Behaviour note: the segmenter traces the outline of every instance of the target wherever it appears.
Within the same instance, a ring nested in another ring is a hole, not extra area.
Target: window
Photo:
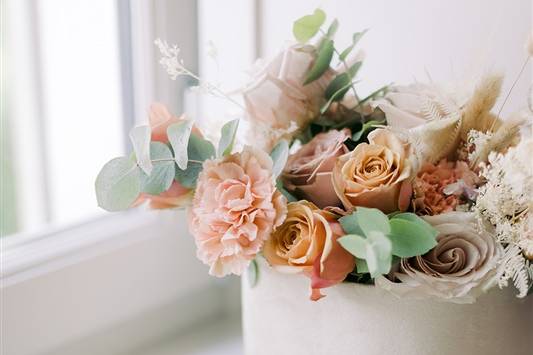
[[[2,195],[3,227],[2,234],[40,230],[45,224],[62,225],[75,223],[99,214],[94,197],[93,182],[100,166],[109,158],[122,153],[124,146],[124,121],[122,98],[118,8],[115,2],[106,0],[84,1],[74,0],[34,1],[19,1],[7,0],[8,23],[6,43],[7,63],[6,82],[2,94],[7,100],[7,108],[2,112],[3,138],[2,171],[3,191]]]

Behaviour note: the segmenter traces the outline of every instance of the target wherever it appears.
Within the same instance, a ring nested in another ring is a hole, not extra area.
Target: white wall
[[[367,28],[371,29],[360,43],[368,55],[359,76],[363,81],[357,86],[364,92],[368,92],[392,81],[396,83],[410,83],[416,78],[420,81],[427,81],[426,70],[435,81],[466,79],[490,68],[502,71],[506,76],[503,92],[507,92],[526,57],[524,45],[532,26],[532,0],[503,1],[499,0],[405,0],[401,1],[379,0],[366,1],[360,0],[327,0],[323,1],[295,0],[263,0],[262,4],[263,18],[261,30],[262,45],[261,50],[263,55],[272,55],[286,39],[292,39],[291,29],[293,20],[305,14],[312,13],[313,9],[319,6],[327,12],[328,22],[337,17],[341,24],[337,33],[339,47],[344,48],[353,33]],[[531,82],[531,70],[529,67],[507,104],[505,112],[525,105],[527,90]]]

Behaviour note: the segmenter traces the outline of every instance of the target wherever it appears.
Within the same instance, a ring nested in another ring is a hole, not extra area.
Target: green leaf
[[[99,206],[108,211],[117,211],[129,208],[136,200],[140,193],[140,175],[141,171],[134,160],[126,157],[119,157],[112,160],[105,164],[96,179],[95,186],[97,201]]]
[[[356,269],[357,273],[368,273],[369,271],[368,266],[365,260],[363,259],[356,258]]]
[[[334,19],[334,20],[330,25],[328,28],[326,35],[328,38],[332,39],[335,35],[338,29],[339,23],[337,19]]]
[[[389,221],[386,215],[378,209],[374,208],[357,207],[355,214],[357,217],[358,223],[361,229],[368,238],[370,233],[375,231],[380,232],[387,235],[390,231]]]
[[[175,176],[175,165],[172,154],[168,146],[160,142],[152,142],[150,145],[150,156],[153,161],[153,169],[151,175],[141,174],[141,191],[154,195],[158,195],[163,192],[169,189]],[[166,161],[157,161],[163,159]]]
[[[196,183],[199,175],[202,170],[202,165],[197,163],[190,163],[186,170],[176,169],[175,174],[175,180],[179,182],[183,186],[187,188],[192,189],[196,187]]]
[[[316,59],[313,65],[308,73],[304,82],[304,86],[318,79],[329,69],[334,50],[334,45],[332,40],[326,38],[320,48]]]
[[[354,211],[354,213],[342,217],[338,220],[340,223],[345,233],[350,234],[355,234],[359,235],[364,236],[364,231],[360,228],[359,223],[357,217]]]
[[[392,252],[393,254],[403,258],[411,257],[425,254],[427,252],[437,245],[434,232],[421,224],[400,218],[394,218],[390,220],[390,226],[391,230],[389,237],[392,243]]]
[[[406,220],[417,224],[424,228],[434,237],[438,236],[438,231],[430,224],[427,222],[422,218],[413,213],[407,212],[399,212],[401,213],[397,213],[390,217],[390,219],[394,219],[396,218]]]
[[[272,174],[273,178],[275,179],[280,175],[284,168],[288,158],[289,154],[289,146],[287,140],[281,140],[273,149],[270,155],[273,161]]]
[[[382,87],[373,92],[366,97],[362,99],[359,103],[360,106],[369,100],[374,99],[379,96],[383,95],[388,91],[389,85],[386,85]]]
[[[318,31],[325,21],[327,15],[320,9],[316,9],[312,15],[307,15],[302,17],[294,22],[293,27],[293,34],[296,40],[301,43],[305,43],[310,39],[315,36]]]
[[[352,80],[356,75],[362,65],[362,61],[360,61],[353,64],[347,71],[337,75],[329,84],[326,88],[325,93],[325,98],[329,100],[336,101],[341,100],[349,89],[352,84]]]
[[[239,119],[234,119],[224,124],[221,130],[221,136],[218,147],[218,155],[219,157],[231,154],[233,147],[239,123]]]
[[[187,169],[188,159],[188,143],[192,128],[194,122],[190,121],[182,121],[182,122],[171,124],[167,129],[167,135],[170,143],[174,152],[175,161],[179,168],[183,170]]]
[[[339,244],[346,250],[358,258],[365,259],[366,257],[367,245],[367,241],[363,236],[353,234],[349,234],[339,238],[338,239]]]
[[[362,126],[360,130],[355,132],[352,136],[352,140],[356,142],[358,142],[362,138],[364,134],[371,130],[376,125],[380,125],[385,124],[385,121],[370,120],[372,121],[365,122]]]
[[[351,81],[346,84],[346,85],[342,87],[331,96],[326,103],[321,108],[319,113],[324,114],[328,109],[333,102],[341,100],[352,85]]]
[[[359,41],[362,37],[368,30],[368,29],[363,30],[365,31],[354,33],[352,37],[352,44],[348,47],[339,55],[339,60],[344,61],[348,56]]]
[[[276,187],[278,191],[284,195],[288,202],[294,202],[298,201],[298,199],[285,189],[281,181],[278,179],[276,183]]]
[[[153,167],[150,158],[150,151],[151,129],[149,126],[145,125],[143,126],[139,126],[132,128],[129,134],[133,147],[137,161],[138,166],[148,175],[150,175]]]
[[[252,288],[256,286],[259,278],[259,267],[257,262],[254,258],[249,264],[247,272],[248,280],[250,288]]]
[[[376,276],[389,273],[392,262],[392,243],[382,232],[372,232],[367,236],[366,253],[366,257],[365,259],[370,273],[372,277],[376,277]]]
[[[215,149],[212,143],[194,134],[191,134],[189,139],[187,152],[189,160],[200,161],[202,162],[215,156]]]

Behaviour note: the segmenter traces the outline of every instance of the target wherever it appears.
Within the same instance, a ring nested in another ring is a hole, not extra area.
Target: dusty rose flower
[[[452,162],[443,159],[436,165],[429,163],[425,163],[419,171],[414,181],[413,186],[414,194],[412,204],[414,211],[420,214],[434,215],[452,211],[460,204],[475,199],[475,190],[476,186],[479,182],[479,177],[474,172],[470,170],[467,163],[462,161]]]
[[[346,209],[351,209],[355,206],[360,206],[376,208],[388,213],[398,210],[405,210],[408,206],[411,193],[411,185],[407,180],[410,175],[411,170],[407,155],[408,147],[391,132],[384,129],[376,129],[368,135],[369,143],[361,143],[354,150],[339,157],[333,171],[333,182],[336,193]]]
[[[190,204],[193,194],[193,190],[182,186],[178,181],[173,181],[169,189],[158,195],[153,195],[145,193],[141,193],[139,197],[132,206],[138,206],[148,201],[151,209],[164,209],[182,207]],[[168,144],[167,129],[172,124],[181,122],[185,119],[184,115],[177,117],[171,114],[166,107],[166,106],[160,103],[153,103],[150,108],[149,117],[149,121],[151,129],[151,140]],[[191,133],[201,137],[201,132],[194,126]]]
[[[289,157],[284,171],[282,177],[285,187],[298,198],[309,200],[321,208],[329,206],[338,206],[340,201],[335,192],[331,178],[333,168],[337,157],[349,152],[343,142],[350,137],[350,132],[348,128],[341,131],[333,130],[318,134],[309,142],[303,146],[294,154]]]
[[[344,233],[334,214],[321,210],[311,202],[305,201],[299,201],[288,204],[287,218],[281,226],[275,230],[265,244],[263,252],[269,264],[281,271],[290,272],[302,272],[311,278],[311,300],[317,300],[321,298],[320,289],[331,286],[343,281],[349,272],[355,268],[355,258],[337,243],[337,239],[346,233]]]
[[[204,162],[203,169],[199,176],[195,195],[189,217],[189,228],[196,240],[198,258],[210,267],[209,274],[220,277],[233,273],[240,275],[263,246],[264,242],[275,228],[281,224],[286,212],[286,199],[274,188],[271,170],[273,160],[263,151],[246,146],[243,151],[223,158]]]
[[[438,230],[437,245],[430,251],[424,255],[401,260],[399,270],[393,275],[402,283],[393,283],[383,278],[379,279],[377,284],[397,294],[425,298],[433,297],[457,303],[471,303],[475,301],[476,297],[494,284],[495,269],[503,252],[501,245],[487,231],[479,232],[473,213],[461,212],[452,212],[439,215],[422,217]]]
[[[299,129],[304,127],[317,116],[321,105],[324,101],[324,91],[328,84],[333,78],[335,72],[331,70],[327,72],[319,79],[307,85],[303,85],[306,75],[316,58],[316,48],[309,45],[292,45],[280,52],[269,62],[259,61],[255,66],[259,68],[253,75],[253,80],[244,88],[243,93],[247,116],[252,130],[251,137],[253,144],[265,149],[272,148],[280,138],[288,138]]]

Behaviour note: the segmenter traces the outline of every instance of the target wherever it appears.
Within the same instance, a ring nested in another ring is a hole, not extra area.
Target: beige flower
[[[388,213],[398,210],[405,210],[408,206],[411,193],[411,185],[407,180],[411,172],[410,164],[407,158],[408,147],[392,133],[385,129],[376,129],[368,135],[369,144],[361,143],[352,151],[338,158],[333,171],[333,182],[336,193],[346,209],[351,209],[356,206],[373,207]]]
[[[260,250],[272,231],[281,224],[286,212],[286,200],[274,187],[272,177],[272,160],[267,154],[260,150],[246,146],[242,153],[235,154],[219,159],[206,161],[198,179],[197,187],[189,217],[189,228],[196,241],[198,258],[210,267],[209,274],[220,277],[231,273],[240,275]]]
[[[401,260],[399,270],[393,275],[402,283],[393,283],[384,278],[376,280],[377,284],[399,295],[411,296],[417,298],[435,298],[456,303],[471,303],[475,301],[476,297],[494,285],[495,268],[503,252],[501,245],[494,239],[490,233],[478,231],[473,213],[461,212],[452,212],[439,215],[423,217],[423,218],[438,230],[437,245],[425,255]]]
[[[333,130],[318,134],[309,142],[303,146],[294,154],[289,157],[284,171],[282,177],[285,187],[298,198],[309,200],[321,208],[329,206],[338,206],[340,201],[336,194],[333,186],[331,177],[336,158],[348,152],[348,150],[344,143],[350,136],[349,128],[341,131]]]
[[[247,118],[250,123],[251,137],[254,145],[267,150],[275,145],[277,140],[284,138],[288,138],[298,130],[304,127],[317,116],[321,105],[324,101],[324,90],[333,78],[335,71],[329,70],[317,80],[304,86],[305,77],[316,58],[316,48],[309,45],[292,45],[279,53],[270,61],[266,63],[260,61],[257,65],[258,69],[254,74],[252,82],[247,85],[243,91],[244,102],[246,107]]]
[[[291,272],[302,272],[311,278],[312,300],[317,300],[321,298],[320,289],[331,286],[343,281],[349,272],[355,268],[355,258],[337,243],[337,239],[345,233],[333,214],[319,209],[309,201],[299,201],[288,204],[287,218],[283,224],[273,232],[270,238],[266,241],[263,252],[265,257],[269,263],[280,271]]]

